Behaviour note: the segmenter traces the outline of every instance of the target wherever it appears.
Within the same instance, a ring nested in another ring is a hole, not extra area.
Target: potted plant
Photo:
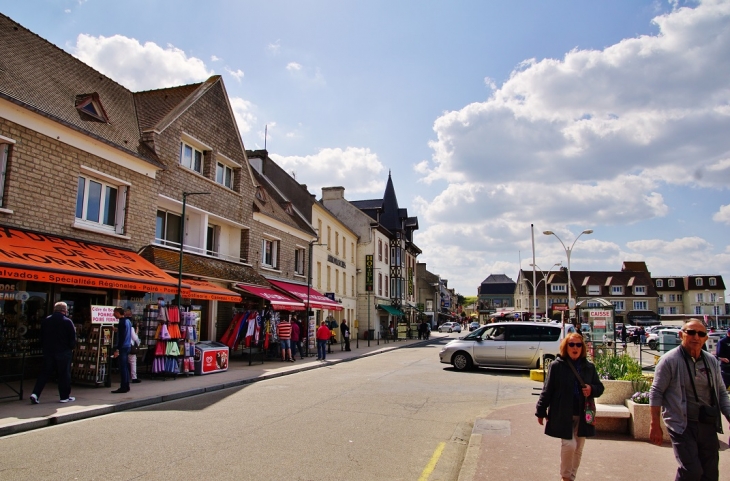
[[[634,383],[644,380],[640,364],[628,354],[614,355],[611,351],[600,354],[594,357],[593,361],[599,376],[605,388],[603,395],[596,399],[596,402],[603,404],[615,404],[624,405],[626,399],[630,398],[636,391]]]
[[[649,405],[649,391],[650,385],[647,380],[642,380],[633,384],[637,391],[630,398],[626,400],[626,405],[629,409],[630,415],[629,428],[632,435],[635,439],[642,440],[648,440],[650,432],[651,413],[651,409]],[[668,432],[662,419],[661,424],[664,442],[669,440]]]

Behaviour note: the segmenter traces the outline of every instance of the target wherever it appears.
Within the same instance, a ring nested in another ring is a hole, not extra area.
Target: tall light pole
[[[560,263],[555,263],[546,274],[535,264],[530,264],[531,267],[535,268],[540,271],[543,276],[542,282],[544,282],[545,292],[545,317],[548,317],[548,294],[547,279],[550,273],[554,267],[558,267],[562,265],[561,261]]]
[[[186,201],[187,197],[193,195],[210,195],[210,192],[183,192],[182,194],[183,198],[181,223],[180,240],[178,275],[177,300],[178,311],[181,311],[181,290],[182,280],[183,258],[185,231],[185,223]]]
[[[562,240],[552,231],[548,230],[543,232],[544,235],[552,235],[556,237],[559,241],[563,247],[565,251],[567,259],[567,272],[568,280],[567,278],[568,285],[567,285],[569,309],[569,313],[574,312],[575,306],[575,302],[571,295],[571,255],[574,247],[578,239],[584,234],[588,235],[593,233],[593,229],[588,229],[581,232],[575,239],[569,248],[565,246]]]

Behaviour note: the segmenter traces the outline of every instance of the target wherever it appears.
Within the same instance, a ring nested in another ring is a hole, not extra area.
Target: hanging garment
[[[238,332],[232,346],[228,346],[233,350],[236,350],[240,344],[248,334],[249,325],[252,319],[252,311],[248,311],[243,314],[243,317],[239,327]],[[244,336],[244,332],[246,333]]]
[[[231,339],[234,335],[243,316],[243,313],[236,313],[233,318],[228,328],[224,333],[220,340],[220,342],[229,346],[230,348],[232,345]]]
[[[165,355],[166,349],[166,342],[157,342],[156,345],[154,355],[157,356],[161,356]]]
[[[254,337],[254,344],[257,345],[259,344],[260,335],[262,326],[262,319],[261,315],[257,311],[256,316],[256,323]]]
[[[161,332],[163,324],[161,323],[159,324],[158,325],[156,331],[154,335],[154,339],[161,339]]]
[[[160,306],[158,310],[158,321],[167,321],[169,320],[168,315],[168,308],[161,306]]]
[[[168,340],[172,338],[171,337],[167,327],[164,323],[162,326],[162,327],[160,335],[160,339],[164,340]]]

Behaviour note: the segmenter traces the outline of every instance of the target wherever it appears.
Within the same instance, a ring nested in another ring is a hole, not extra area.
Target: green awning
[[[384,310],[390,314],[396,316],[404,316],[403,312],[393,307],[388,305],[380,304],[379,306],[378,304],[378,309]]]

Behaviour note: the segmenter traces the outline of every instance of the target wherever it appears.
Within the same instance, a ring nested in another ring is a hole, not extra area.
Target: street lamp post
[[[578,239],[584,234],[588,235],[593,233],[593,229],[588,229],[581,232],[575,239],[569,248],[565,246],[562,240],[552,231],[548,230],[543,232],[544,235],[552,235],[556,237],[559,241],[563,247],[565,251],[567,259],[567,272],[568,280],[567,278],[568,285],[567,285],[569,309],[569,319],[571,314],[570,313],[574,312],[575,306],[575,302],[571,296],[571,255],[574,247]]]
[[[181,311],[181,291],[182,279],[183,257],[185,230],[185,223],[186,201],[188,196],[195,195],[210,195],[210,192],[183,192],[182,195],[183,199],[182,208],[180,235],[179,258],[178,274],[177,301],[178,311]]]
[[[545,273],[535,264],[530,264],[531,267],[535,267],[540,271],[543,276],[542,282],[544,282],[545,292],[545,317],[548,318],[548,294],[547,279],[549,275],[552,271],[554,267],[558,267],[562,265],[562,263],[556,263],[547,271],[549,272]],[[535,287],[535,298],[536,296],[536,285]]]

